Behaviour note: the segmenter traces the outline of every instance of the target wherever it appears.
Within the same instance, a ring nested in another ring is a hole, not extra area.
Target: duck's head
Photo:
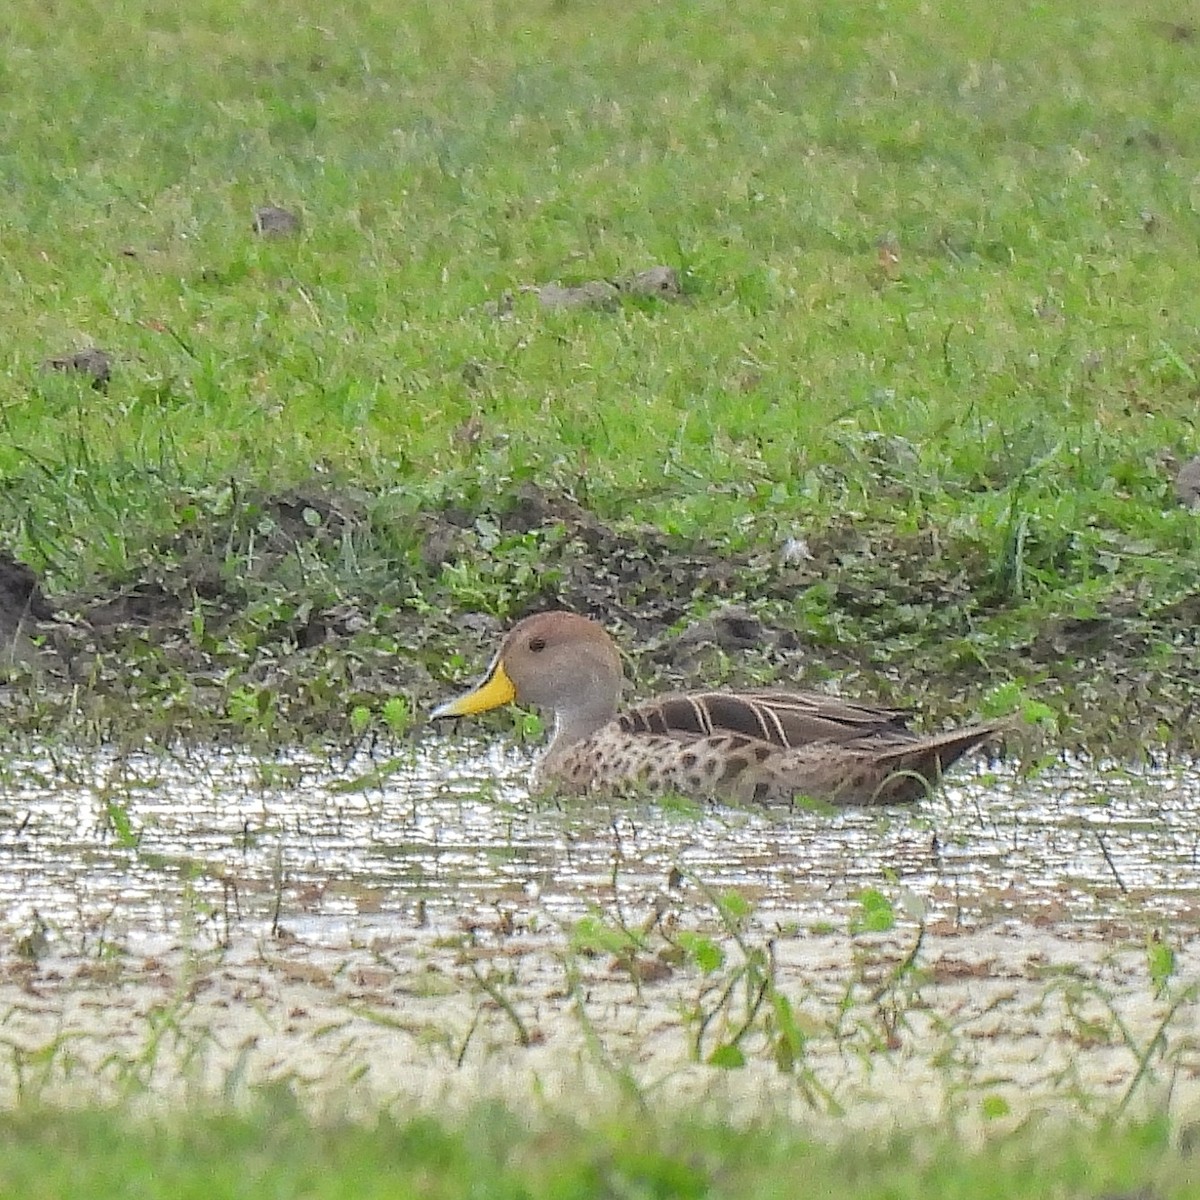
[[[566,744],[581,739],[614,717],[624,674],[615,644],[600,625],[585,617],[560,610],[530,616],[517,624],[504,639],[483,680],[471,690],[437,707],[430,715],[433,720],[474,715],[512,703],[536,707],[554,713],[557,743]]]

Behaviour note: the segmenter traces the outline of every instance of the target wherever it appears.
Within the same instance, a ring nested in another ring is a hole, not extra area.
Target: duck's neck
[[[544,761],[552,762],[610,722],[616,715],[617,704],[615,697],[599,700],[590,706],[563,711],[556,711],[552,737],[544,756]]]

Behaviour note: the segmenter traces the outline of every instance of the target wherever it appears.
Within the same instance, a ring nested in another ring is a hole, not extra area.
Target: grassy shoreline
[[[916,708],[929,728],[975,715],[1022,713],[1038,725],[1011,745],[1026,760],[1062,750],[1129,756],[1196,752],[1200,735],[1188,720],[1199,646],[1194,631],[1200,599],[1187,591],[1149,606],[1119,588],[1088,606],[988,601],[989,565],[931,556],[936,531],[864,530],[848,523],[808,534],[800,562],[788,562],[769,546],[732,551],[717,539],[691,540],[642,525],[603,522],[566,496],[526,484],[495,506],[422,513],[406,525],[417,546],[406,557],[395,554],[393,524],[379,525],[360,492],[337,492],[328,483],[279,495],[231,488],[187,501],[186,526],[143,552],[140,570],[39,600],[65,617],[26,624],[27,654],[10,671],[8,730],[123,741],[219,738],[262,745],[352,740],[371,731],[408,736],[425,732],[421,715],[484,666],[503,627],[528,611],[561,606],[595,614],[613,629],[625,653],[632,695],[692,685],[793,683]],[[499,727],[519,727],[523,718],[502,713],[489,719]]]

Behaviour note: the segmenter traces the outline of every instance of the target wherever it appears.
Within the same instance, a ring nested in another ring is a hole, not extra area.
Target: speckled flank
[[[808,796],[841,805],[905,803],[924,798],[940,780],[942,769],[987,735],[980,731],[923,739],[913,737],[910,744],[896,748],[884,759],[864,748],[817,743],[781,754],[765,741],[736,734],[720,734],[683,740],[661,735],[632,735],[610,726],[573,747],[554,766],[552,780],[572,791],[602,790],[657,795],[671,792],[701,798],[726,798],[744,802],[789,802]]]

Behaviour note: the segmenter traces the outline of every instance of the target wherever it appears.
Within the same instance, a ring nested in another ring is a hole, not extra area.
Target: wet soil
[[[1200,665],[1200,591],[1154,608],[1117,586],[1084,617],[1049,609],[1033,616],[1006,600],[992,564],[976,546],[843,522],[787,544],[731,552],[717,543],[680,538],[651,527],[602,520],[571,497],[526,484],[500,504],[395,515],[381,499],[315,486],[275,495],[231,490],[218,504],[180,500],[176,530],[140,555],[138,570],[51,597],[27,565],[0,558],[0,626],[11,665],[4,693],[11,728],[47,729],[81,717],[121,738],[196,733],[283,740],[344,735],[354,706],[375,710],[388,696],[403,695],[417,714],[484,665],[502,628],[526,613],[560,605],[597,616],[619,637],[636,694],[680,686],[773,682],[832,687],[850,696],[920,709],[933,729],[975,714],[987,693],[1011,680],[1054,713],[1035,745],[1125,755],[1200,749],[1200,724],[1192,720]],[[980,632],[999,617],[1008,619],[1005,637]]]
[[[22,1093],[44,1104],[141,1099],[157,1111],[218,1096],[234,1103],[261,1087],[285,1089],[308,1108],[338,1115],[463,1111],[487,1101],[578,1116],[637,1093],[654,1106],[704,1103],[737,1120],[793,1118],[814,1130],[921,1128],[942,1115],[967,1134],[1025,1120],[1158,1111],[1169,1094],[1172,1112],[1195,1113],[1200,1094],[1186,1026],[1196,1018],[1194,1003],[1171,1015],[1150,994],[1135,951],[1113,952],[1101,943],[1054,933],[927,937],[918,978],[893,981],[911,947],[911,935],[856,940],[826,933],[779,943],[773,967],[780,993],[793,997],[805,1042],[794,1064],[774,1063],[766,1034],[744,1039],[748,1062],[735,1071],[717,1071],[704,1059],[744,1013],[717,1014],[711,1037],[698,1037],[700,1024],[720,1000],[695,968],[637,979],[609,956],[572,958],[552,928],[501,927],[493,920],[469,937],[459,928],[391,927],[364,942],[350,937],[329,945],[240,936],[226,949],[176,950],[103,963],[76,957],[0,965],[0,1009],[5,1015],[0,1105]],[[1154,1070],[1139,1076],[1139,1052],[1152,1044],[1167,1019]],[[1198,965],[1194,945],[1179,964],[1194,974]]]

